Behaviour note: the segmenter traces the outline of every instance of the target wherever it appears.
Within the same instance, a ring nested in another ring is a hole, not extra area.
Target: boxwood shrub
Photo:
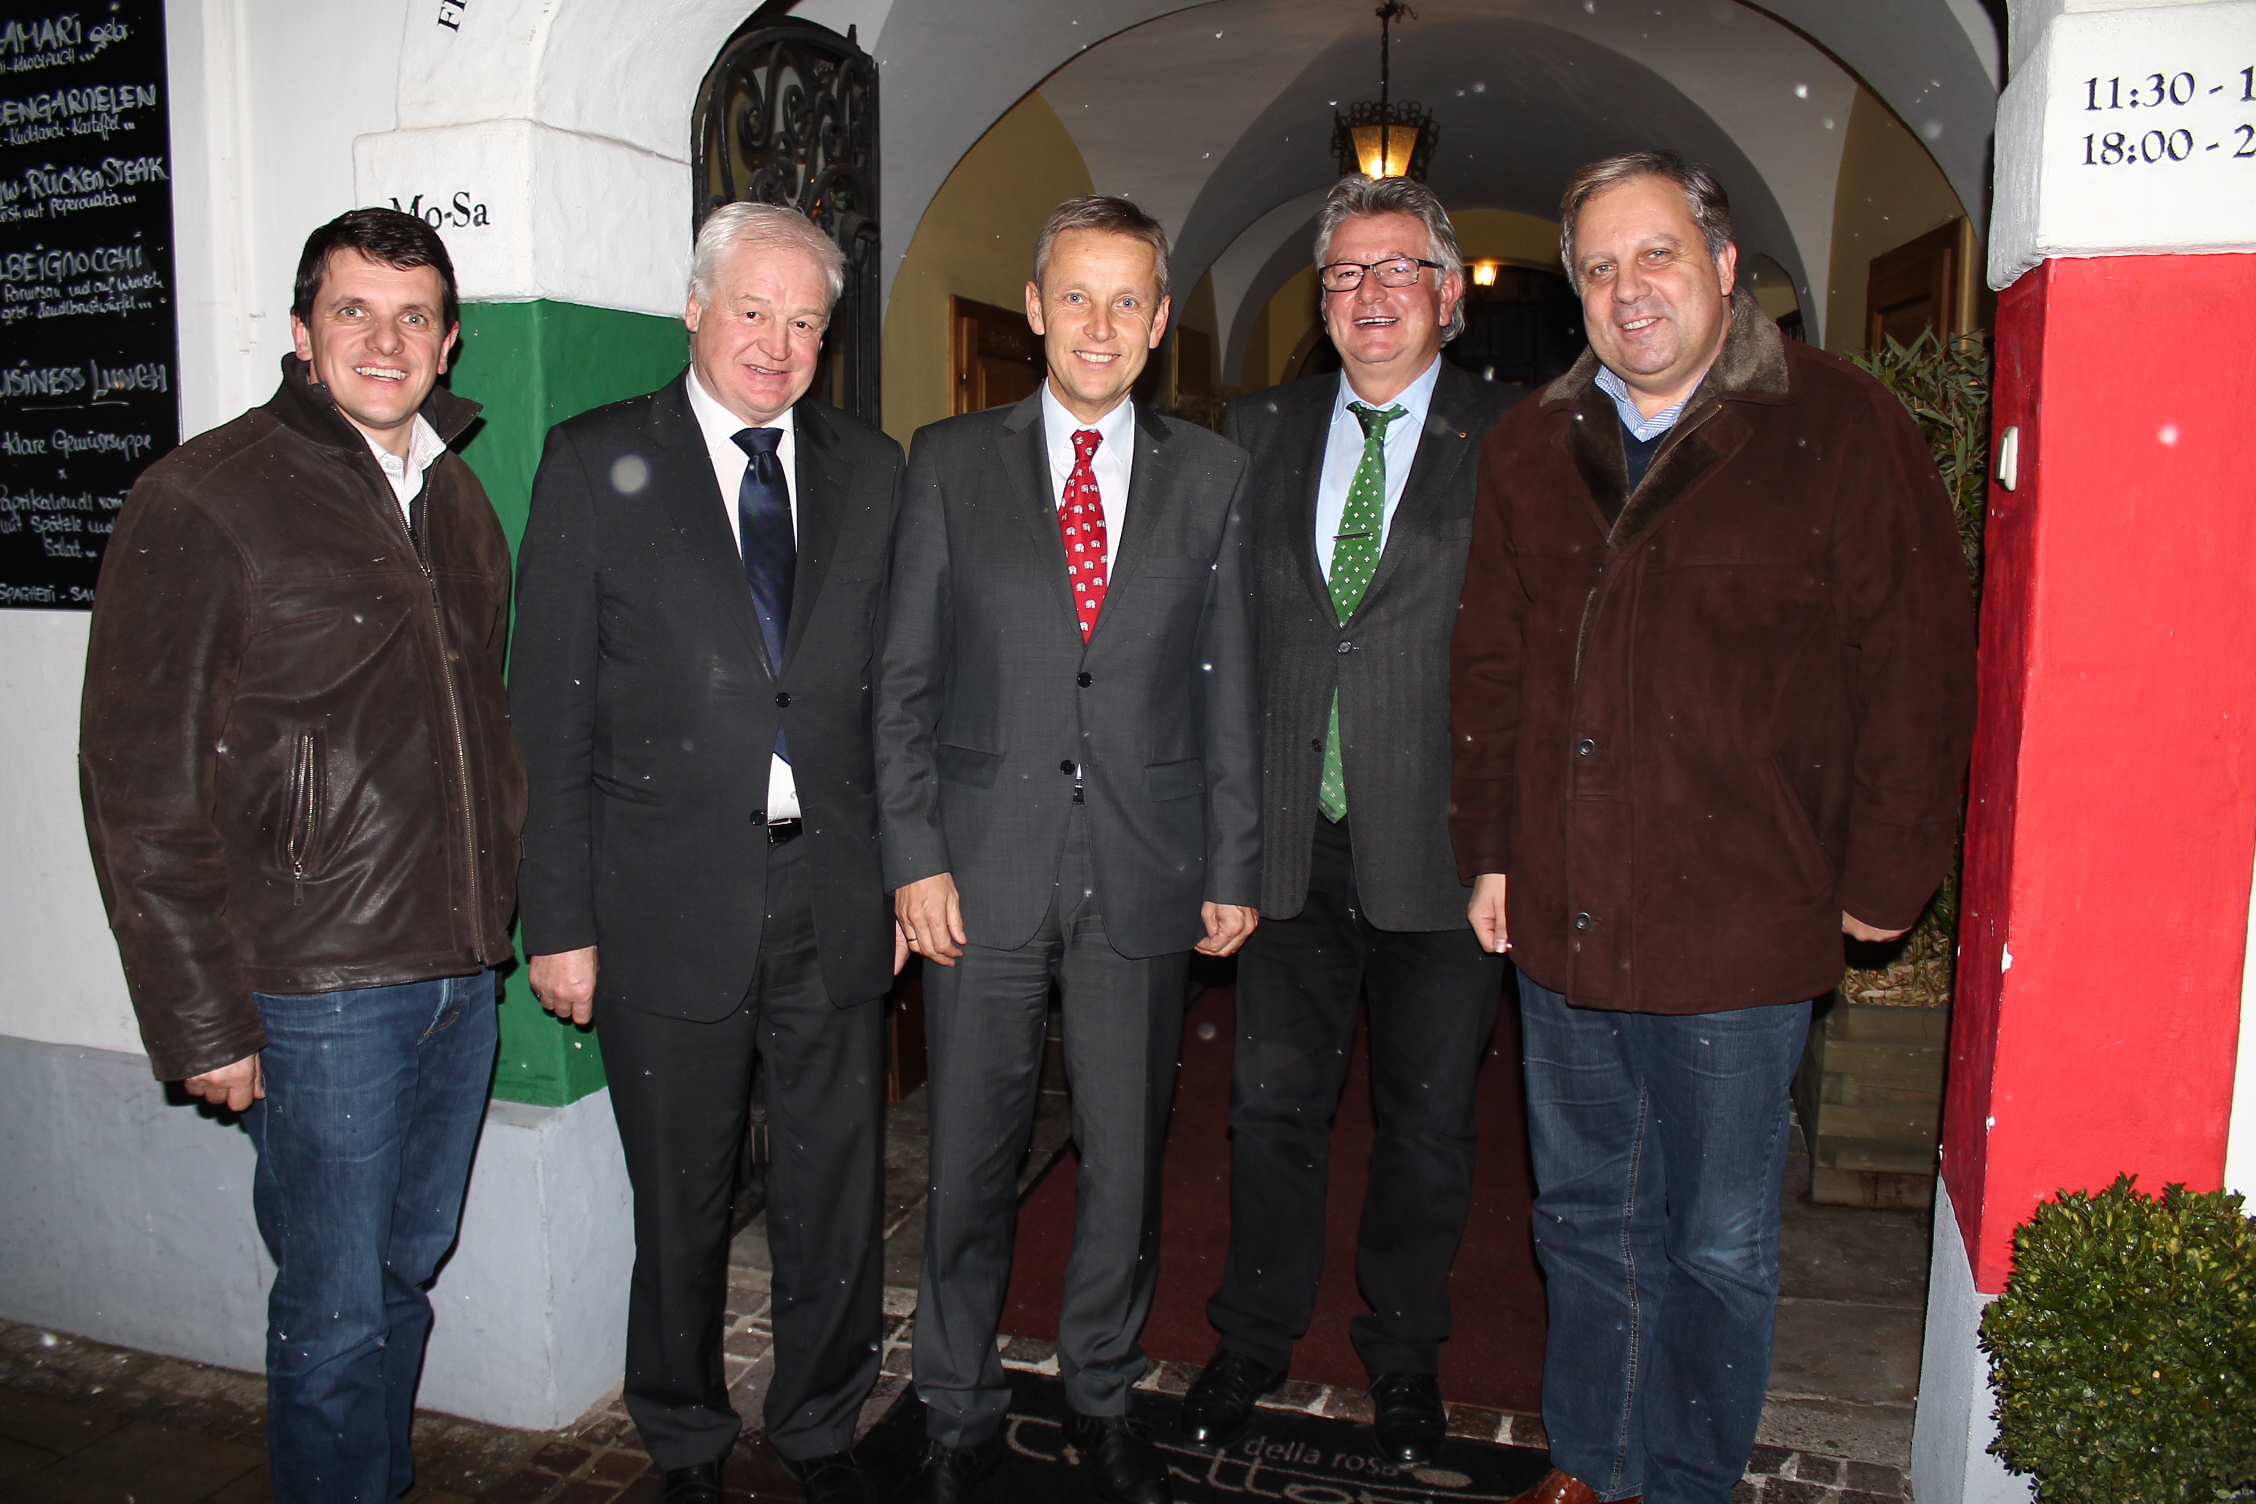
[[[1980,1344],[1989,1355],[2000,1433],[1992,1448],[2014,1472],[2035,1475],[2041,1500],[2096,1504],[2160,1504],[2256,1499],[2256,1222],[2244,1216],[2240,1196],[2217,1192],[2195,1194],[2174,1183],[2158,1197],[2140,1194],[2127,1174],[2101,1193],[2063,1192],[2016,1231],[2014,1267],[2004,1294],[1986,1309]]]

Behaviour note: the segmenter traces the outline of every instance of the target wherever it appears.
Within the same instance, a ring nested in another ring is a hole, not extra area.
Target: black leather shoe
[[[658,1499],[660,1504],[723,1504],[721,1460],[716,1460],[682,1468],[663,1469]]]
[[[1241,1436],[1252,1419],[1258,1400],[1282,1387],[1287,1372],[1267,1367],[1251,1357],[1225,1349],[1219,1350],[1187,1392],[1182,1403],[1182,1427],[1192,1442],[1201,1447],[1224,1448]]]
[[[781,1458],[786,1469],[800,1481],[806,1504],[869,1504],[869,1496],[863,1472],[849,1451],[807,1459]]]
[[[1002,1459],[1003,1443],[1000,1434],[976,1445],[957,1448],[929,1439],[920,1471],[896,1504],[963,1504],[973,1498],[978,1487],[996,1468]]]
[[[1436,1375],[1395,1373],[1375,1376],[1368,1391],[1374,1407],[1374,1426],[1382,1456],[1393,1465],[1411,1467],[1429,1464],[1447,1432],[1447,1422]]]
[[[1066,1442],[1077,1452],[1080,1465],[1087,1469],[1098,1496],[1112,1504],[1172,1504],[1165,1463],[1124,1416],[1096,1417],[1068,1411],[1063,1429]]]

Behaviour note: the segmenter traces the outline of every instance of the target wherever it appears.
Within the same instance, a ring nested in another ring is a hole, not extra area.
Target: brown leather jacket
[[[1928,448],[1900,401],[1851,365],[1782,335],[1742,291],[1724,348],[1636,489],[1627,491],[1620,421],[1588,357],[1493,429],[1484,449],[1470,560],[1454,642],[1455,842],[1462,877],[1506,873],[1513,959],[1530,977],[1585,1007],[1678,1015],[1789,1002],[1825,994],[1843,976],[1842,911],[1882,928],[1912,925],[1947,871],[1953,848],[1975,709],[1975,618],[1953,514]]]
[[[511,576],[506,540],[476,477],[451,450],[429,467],[413,534],[362,436],[291,356],[271,402],[176,449],[144,473],[123,506],[99,576],[82,704],[80,782],[92,856],[155,1076],[173,1080],[219,1068],[264,1047],[253,992],[302,994],[458,976],[507,958],[525,785],[503,685]],[[422,414],[450,442],[474,419],[478,406],[436,389]]]

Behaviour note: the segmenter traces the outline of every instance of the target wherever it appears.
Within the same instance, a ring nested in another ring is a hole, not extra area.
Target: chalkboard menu
[[[87,609],[92,603],[100,557],[123,499],[141,471],[175,444],[179,433],[167,83],[162,0],[95,0],[82,9],[36,9],[0,0],[0,438],[0,607]]]

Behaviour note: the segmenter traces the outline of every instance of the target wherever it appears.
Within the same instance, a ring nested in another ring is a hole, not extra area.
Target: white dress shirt
[[[1063,407],[1045,378],[1041,391],[1044,434],[1052,482],[1051,499],[1055,508],[1063,511],[1065,487],[1077,460],[1071,436],[1080,428],[1092,428],[1103,437],[1090,463],[1098,486],[1106,530],[1106,577],[1109,588],[1113,563],[1118,551],[1132,471],[1134,440],[1134,400],[1124,400],[1095,424],[1084,425]]]
[[[742,544],[738,503],[742,482],[751,460],[735,441],[735,435],[749,426],[709,394],[693,365],[686,384],[690,405],[699,425],[707,449],[729,527],[741,554]],[[772,823],[801,817],[801,811],[791,765],[771,755],[766,818]],[[787,408],[771,426],[783,431],[777,452],[781,464],[796,535],[795,438],[792,413]],[[771,668],[780,674],[780,664]]]
[[[1314,540],[1322,575],[1328,581],[1347,498],[1363,454],[1365,439],[1361,422],[1348,404],[1362,401],[1341,372],[1316,497]],[[1405,415],[1390,421],[1382,447],[1386,481],[1378,546],[1381,552],[1415,458],[1442,359],[1438,354],[1428,368],[1388,403],[1363,403],[1382,412],[1392,406],[1402,406]]]
[[[387,479],[405,518],[412,528],[412,500],[423,488],[427,470],[445,451],[446,445],[427,421],[419,413],[412,424],[409,455],[404,460],[363,432],[363,436]]]

